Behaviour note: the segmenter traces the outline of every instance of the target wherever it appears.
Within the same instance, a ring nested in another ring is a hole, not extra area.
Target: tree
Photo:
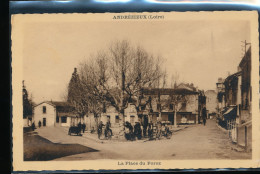
[[[23,117],[24,119],[27,118],[27,117],[32,115],[32,102],[28,97],[28,93],[24,84],[24,80],[23,83]]]
[[[84,62],[80,64],[80,75],[79,75],[82,87],[81,91],[82,90],[83,94],[81,96],[86,102],[84,103],[88,109],[88,113],[92,113],[94,116],[96,124],[95,127],[96,129],[98,125],[98,119],[101,114],[104,110],[105,106],[105,99],[104,94],[100,87],[103,85],[99,85],[105,83],[106,79],[106,73],[105,75],[106,69],[104,64],[104,60],[100,59],[101,54],[100,56],[99,54],[96,58],[92,59],[88,62]]]
[[[84,95],[84,89],[80,80],[79,76],[77,72],[77,68],[74,68],[74,71],[72,75],[71,79],[69,83],[68,88],[67,102],[71,104],[74,108],[78,115],[79,115],[80,119],[88,112],[87,101]]]
[[[121,131],[121,136],[124,129],[124,109],[127,108],[129,102],[136,99],[136,108],[139,108],[140,102],[142,98],[141,93],[142,88],[151,86],[161,75],[161,70],[160,66],[161,60],[160,58],[155,59],[154,56],[149,54],[142,48],[140,46],[136,47],[131,46],[129,42],[125,40],[117,41],[111,44],[109,48],[106,50],[98,52],[90,61],[80,64],[81,78],[84,82],[84,86],[90,89],[88,94],[97,102],[99,106],[102,104],[112,106],[118,111],[119,115]]]

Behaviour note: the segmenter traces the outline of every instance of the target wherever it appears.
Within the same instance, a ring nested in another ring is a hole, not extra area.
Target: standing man
[[[203,106],[202,113],[203,122],[204,126],[206,125],[207,113],[206,108],[207,107]]]
[[[82,128],[83,133],[84,133],[86,128],[86,125],[83,121]]]
[[[33,122],[31,127],[32,127],[33,132],[35,129],[35,123]]]
[[[80,121],[78,124],[78,128],[81,134],[82,126]]]
[[[38,122],[38,126],[40,129],[41,125],[41,121]]]

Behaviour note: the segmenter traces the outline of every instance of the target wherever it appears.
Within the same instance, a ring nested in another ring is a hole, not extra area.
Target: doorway
[[[43,126],[46,126],[46,118],[43,118]]]

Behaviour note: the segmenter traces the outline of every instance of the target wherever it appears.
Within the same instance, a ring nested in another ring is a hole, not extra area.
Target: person
[[[82,125],[82,130],[84,134],[86,128],[86,124],[84,122]]]
[[[32,126],[32,131],[36,130],[35,129],[35,123],[33,121],[31,128]]]
[[[161,121],[158,121],[157,126],[157,137],[159,138],[161,135],[162,125]]]
[[[106,126],[106,130],[105,128],[106,134],[108,130],[109,131],[110,130],[111,132],[111,137],[113,135],[112,132],[113,131],[109,128],[111,127],[111,125],[110,121],[107,121]],[[106,135],[105,134],[105,136],[106,136]]]
[[[98,138],[100,139],[102,133],[102,129],[104,125],[102,121],[100,121],[98,127]]]
[[[38,122],[38,126],[40,129],[41,125],[41,121]]]
[[[126,120],[125,126],[127,129],[125,132],[125,137],[127,140],[131,140],[131,142],[134,138],[133,131],[133,126],[130,124],[132,123],[130,123],[127,121]]]
[[[148,137],[151,139],[153,135],[153,124],[151,120],[150,123],[148,125]]]
[[[134,128],[134,133],[137,138],[140,139],[142,138],[142,135],[141,126],[139,122],[136,122]]]
[[[81,133],[82,126],[80,121],[78,124],[78,127]]]
[[[202,110],[202,115],[204,127],[206,125],[207,113],[205,105]]]
[[[147,122],[144,122],[143,127],[143,136],[146,137],[148,124]]]

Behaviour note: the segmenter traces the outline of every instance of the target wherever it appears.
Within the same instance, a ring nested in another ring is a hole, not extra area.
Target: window
[[[56,116],[56,123],[59,123],[59,118],[60,117]]]
[[[173,110],[173,104],[170,104],[169,108],[170,106],[170,110]]]
[[[43,113],[46,113],[46,106],[43,106]]]
[[[119,123],[119,116],[117,114],[115,117],[115,123]]]
[[[43,126],[46,126],[46,118],[43,118]]]
[[[68,117],[65,116],[61,117],[61,123],[67,123],[67,118]]]

